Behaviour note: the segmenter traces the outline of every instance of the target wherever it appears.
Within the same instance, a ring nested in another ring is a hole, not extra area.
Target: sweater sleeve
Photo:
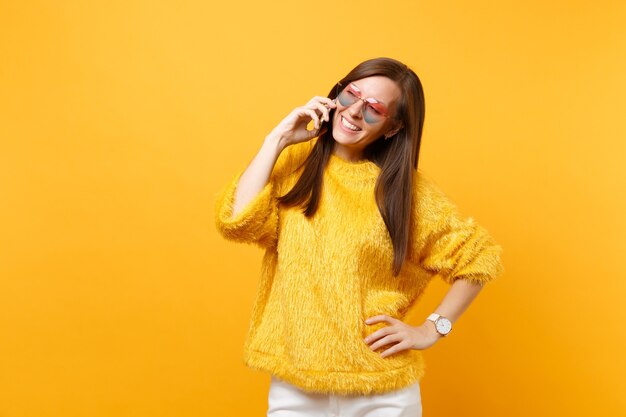
[[[451,284],[458,279],[465,279],[472,282],[483,284],[492,280],[502,274],[504,270],[501,258],[502,248],[485,229],[471,217],[462,217],[457,207],[435,183],[419,174],[418,179],[419,183],[417,187],[417,220],[416,224],[418,237],[414,247],[420,248],[417,258],[421,267],[437,275],[447,283]]]
[[[278,158],[267,183],[233,218],[232,214],[234,206],[235,194],[240,178],[246,169],[241,170],[234,175],[226,186],[221,189],[216,195],[215,202],[215,226],[219,233],[226,239],[238,242],[254,244],[262,248],[267,248],[275,245],[278,238],[279,212],[277,198],[279,194],[282,180],[296,169],[304,161],[312,145],[310,141],[289,146],[282,151]]]

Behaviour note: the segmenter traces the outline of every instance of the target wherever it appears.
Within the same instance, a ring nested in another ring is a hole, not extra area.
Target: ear
[[[385,134],[385,138],[388,138],[396,134],[400,130],[403,128],[403,123],[400,121]]]

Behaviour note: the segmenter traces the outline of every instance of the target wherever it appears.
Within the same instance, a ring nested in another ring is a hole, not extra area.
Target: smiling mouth
[[[341,119],[341,123],[344,128],[345,126],[345,128],[355,132],[361,131],[361,129],[347,121],[342,114]]]

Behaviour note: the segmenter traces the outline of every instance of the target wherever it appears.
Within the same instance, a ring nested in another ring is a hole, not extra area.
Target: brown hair
[[[375,58],[360,63],[332,88],[328,96],[332,99],[336,98],[339,86],[344,86],[353,81],[372,76],[385,76],[395,82],[402,92],[397,108],[395,118],[402,122],[402,128],[394,135],[385,140],[378,139],[365,147],[362,155],[382,169],[375,185],[375,199],[390,236],[394,248],[393,275],[397,277],[407,254],[410,229],[409,225],[412,207],[412,194],[414,176],[417,171],[425,108],[423,89],[418,76],[406,65],[394,59],[388,58]],[[304,162],[305,166],[302,174],[292,189],[286,195],[278,197],[279,203],[288,206],[300,205],[306,217],[312,217],[317,210],[320,197],[324,171],[334,147],[335,143],[332,132],[332,123],[328,123],[326,131],[321,134],[311,152]],[[335,109],[331,109],[330,117],[332,121]]]

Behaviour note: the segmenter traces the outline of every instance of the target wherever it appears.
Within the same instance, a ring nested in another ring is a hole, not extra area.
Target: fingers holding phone
[[[322,133],[322,123],[330,121],[330,111],[336,107],[335,101],[326,97],[320,96],[315,96],[303,106],[297,107],[278,124],[274,129],[274,133],[279,135],[285,141],[285,145],[306,141],[318,136]],[[310,130],[306,127],[313,121],[314,129]]]

